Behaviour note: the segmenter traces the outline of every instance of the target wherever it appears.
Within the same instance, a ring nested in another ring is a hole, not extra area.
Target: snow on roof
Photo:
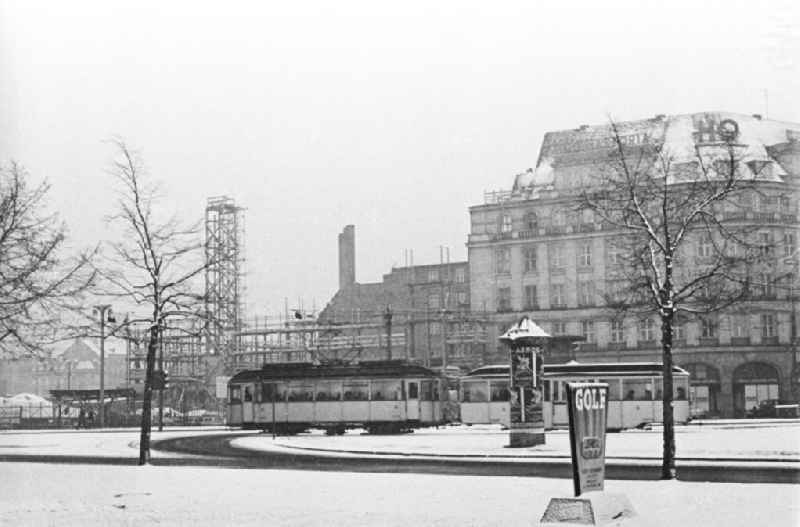
[[[760,176],[768,180],[779,181],[796,169],[797,148],[790,148],[787,156],[787,145],[800,145],[800,124],[766,119],[757,116],[725,112],[705,112],[669,116],[663,115],[650,119],[614,123],[620,138],[625,145],[633,146],[654,143],[662,144],[664,151],[677,163],[696,161],[698,145],[710,152],[729,141],[739,147],[743,163],[754,161],[767,162],[766,168]],[[514,190],[535,187],[570,187],[582,184],[586,176],[595,172],[597,167],[608,159],[608,153],[614,146],[611,124],[583,126],[577,129],[548,132],[544,136],[536,167],[514,177]]]
[[[525,316],[499,337],[500,340],[508,342],[514,342],[521,339],[528,338],[534,338],[549,337],[551,336],[529,318],[529,317]]]

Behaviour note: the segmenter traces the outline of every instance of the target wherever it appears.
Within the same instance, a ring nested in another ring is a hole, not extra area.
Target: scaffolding
[[[225,196],[208,198],[205,219],[205,248],[206,270],[205,276],[206,296],[206,311],[208,318],[208,337],[206,343],[208,353],[221,355],[223,359],[237,352],[239,346],[238,333],[242,330],[244,287],[243,275],[244,257],[244,221],[243,208],[237,206],[232,198]]]

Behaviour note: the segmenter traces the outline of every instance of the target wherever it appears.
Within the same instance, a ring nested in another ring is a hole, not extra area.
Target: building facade
[[[619,258],[613,241],[621,233],[575,207],[577,193],[596,171],[612,145],[610,126],[585,127],[546,134],[536,167],[516,176],[510,190],[487,193],[483,204],[471,207],[468,249],[471,311],[492,313],[487,342],[493,347],[501,331],[525,313],[553,335],[580,335],[584,341],[575,349],[563,348],[555,361],[574,359],[587,362],[661,361],[660,323],[657,315],[620,316],[605,302],[614,285]],[[700,145],[716,142],[726,126],[734,126],[747,162],[769,172],[770,177],[748,198],[726,213],[725,221],[738,221],[757,231],[774,261],[770,273],[747,299],[709,317],[680,319],[676,326],[674,359],[691,373],[693,407],[697,415],[738,416],[769,399],[795,400],[800,399],[797,342],[797,250],[800,179],[800,124],[772,121],[749,115],[703,113],[617,123],[621,140],[628,146],[655,139],[666,148],[689,155]],[[687,245],[697,259],[704,255],[701,239]]]

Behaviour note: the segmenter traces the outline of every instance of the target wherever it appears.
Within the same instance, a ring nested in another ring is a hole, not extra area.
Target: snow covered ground
[[[33,431],[17,430],[0,432],[0,454],[11,455],[15,454],[38,455],[116,457],[138,457],[139,437],[139,429],[79,430],[45,430]],[[196,434],[232,433],[229,429],[221,427],[192,427],[188,428],[167,428],[164,432],[152,431],[151,441]],[[175,457],[179,454],[160,452],[152,449],[152,457]]]
[[[146,467],[5,463],[0,464],[0,525],[16,526],[57,525],[187,525],[396,526],[535,526],[551,497],[571,497],[570,480],[532,478],[350,473],[151,466]],[[640,526],[800,526],[800,485],[619,481],[606,481],[606,491],[626,494],[639,514]]]
[[[284,447],[360,452],[417,454],[422,455],[533,457],[569,456],[569,437],[567,431],[549,431],[546,435],[546,444],[532,448],[514,449],[507,448],[509,433],[492,424],[416,430],[413,434],[397,435],[363,435],[357,431],[350,431],[343,436],[327,436],[320,432],[278,438],[273,442],[271,435],[252,436],[234,440],[233,445],[253,449],[272,449],[276,445]],[[730,424],[699,426],[681,426],[676,429],[676,449],[678,458],[725,458],[767,460],[779,459],[791,462],[800,462],[800,422],[764,423],[756,427],[750,422],[739,422],[745,424]],[[635,430],[607,434],[607,458],[630,457],[659,458],[662,450],[662,435],[660,430],[648,431]]]

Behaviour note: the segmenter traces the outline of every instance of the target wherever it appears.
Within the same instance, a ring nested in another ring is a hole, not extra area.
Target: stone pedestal
[[[509,447],[513,448],[528,447],[545,444],[545,436],[544,423],[541,421],[537,422],[510,423]]]
[[[539,527],[551,527],[584,526],[588,525],[610,527],[616,526],[625,527],[633,527],[639,524],[637,515],[630,502],[625,495],[607,493],[600,491],[585,493],[575,498],[552,498],[539,523]]]

